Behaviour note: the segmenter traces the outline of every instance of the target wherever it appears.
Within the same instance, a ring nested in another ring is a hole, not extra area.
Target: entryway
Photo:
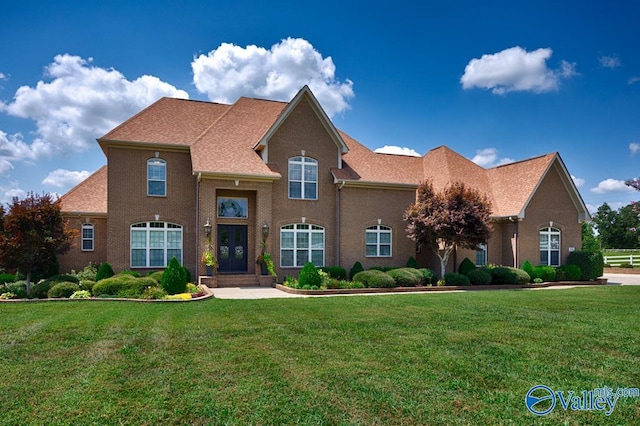
[[[247,272],[247,225],[231,225],[219,224],[217,230],[218,264],[219,264],[218,271],[221,273],[240,273]]]

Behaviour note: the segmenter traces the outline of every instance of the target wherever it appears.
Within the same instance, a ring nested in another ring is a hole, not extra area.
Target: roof
[[[66,213],[77,213],[97,215],[107,215],[107,165],[100,168],[86,179],[74,187],[60,198],[61,204],[61,210]]]
[[[434,148],[421,157],[376,153],[345,133],[336,129],[309,88],[305,85],[289,103],[241,97],[233,105],[168,98],[162,98],[114,129],[98,140],[106,153],[109,145],[153,145],[191,150],[192,173],[219,177],[265,179],[272,180],[281,178],[280,168],[284,165],[268,164],[266,148],[269,139],[303,99],[308,100],[316,115],[342,154],[338,167],[331,170],[336,183],[357,186],[415,189],[425,180],[431,180],[436,189],[442,189],[451,182],[458,181],[487,195],[492,203],[493,217],[524,217],[524,211],[543,178],[553,165],[558,169],[565,185],[580,214],[588,215],[587,209],[557,152],[506,165],[485,169],[445,146]],[[106,213],[106,165],[63,196],[63,211]]]

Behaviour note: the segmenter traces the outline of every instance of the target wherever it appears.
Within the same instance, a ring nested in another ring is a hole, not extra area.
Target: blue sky
[[[162,95],[230,103],[241,96],[289,100],[303,85],[308,83],[337,126],[372,149],[401,150],[423,153],[443,144],[486,167],[559,151],[586,204],[593,212],[605,201],[616,209],[640,197],[622,181],[640,176],[640,55],[636,23],[640,8],[635,2],[575,1],[470,2],[346,1],[303,2],[299,1],[181,1],[0,1],[0,201],[4,203],[29,191],[63,193],[107,161],[94,140]]]

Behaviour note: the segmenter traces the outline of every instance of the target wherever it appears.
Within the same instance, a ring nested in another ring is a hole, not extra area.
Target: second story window
[[[316,200],[318,193],[318,163],[315,159],[304,157],[294,157],[289,159],[288,169],[289,189],[289,198],[294,199]]]
[[[166,161],[158,158],[154,158],[147,161],[147,194],[150,196],[166,196]]]

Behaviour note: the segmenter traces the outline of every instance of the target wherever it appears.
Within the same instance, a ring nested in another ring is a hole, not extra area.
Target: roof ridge
[[[516,165],[527,162],[543,158],[544,157],[553,156],[557,156],[559,152],[555,151],[545,154],[543,154],[536,156],[520,160],[509,163],[503,164],[486,169],[487,170],[496,169],[509,166]]]

